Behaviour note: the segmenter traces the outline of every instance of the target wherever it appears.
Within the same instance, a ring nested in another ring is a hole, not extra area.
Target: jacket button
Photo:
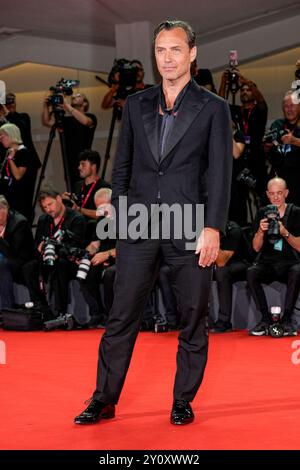
[[[159,170],[159,174],[158,172],[159,176],[163,176],[164,174],[164,172],[160,171]]]

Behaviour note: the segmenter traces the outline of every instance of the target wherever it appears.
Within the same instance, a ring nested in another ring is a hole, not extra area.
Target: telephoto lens
[[[43,260],[44,264],[48,266],[53,266],[55,262],[55,258],[56,254],[55,249],[55,245],[52,243],[50,242],[45,245]]]
[[[91,263],[90,259],[87,256],[82,258],[79,264],[78,270],[76,276],[77,279],[81,281],[84,281],[86,278],[90,269]]]

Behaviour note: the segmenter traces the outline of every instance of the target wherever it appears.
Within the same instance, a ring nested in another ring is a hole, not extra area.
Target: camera
[[[68,207],[72,207],[75,204],[80,207],[81,207],[81,200],[80,196],[79,196],[75,193],[71,193],[69,197],[69,199],[65,198],[62,199],[64,205]]]
[[[117,84],[119,85],[115,98],[116,99],[126,99],[131,90],[135,87],[137,80],[137,76],[138,68],[135,60],[131,61],[124,59],[115,59],[113,66],[109,74],[108,78],[108,82],[110,85]],[[120,79],[116,80],[116,76],[117,72],[119,74],[119,78]]]
[[[269,335],[273,337],[274,338],[280,338],[280,337],[284,336],[284,329],[281,323],[281,317],[280,319],[281,311],[281,307],[279,306],[272,306],[271,308],[271,312],[272,322],[269,327]]]
[[[69,96],[73,95],[73,88],[74,86],[78,86],[80,82],[78,80],[74,80],[61,78],[62,79],[58,81],[55,86],[52,86],[48,89],[53,93],[48,97],[47,101],[48,105],[51,105],[54,109],[63,104],[64,100],[64,95]]]
[[[269,204],[271,205],[266,206],[264,213],[264,217],[268,219],[268,224],[269,222],[267,233],[267,237],[269,241],[271,244],[275,244],[281,237],[280,232],[280,228],[279,224],[280,216],[277,205],[273,205]]]
[[[238,91],[240,87],[239,84],[239,76],[238,72],[236,68],[238,64],[237,50],[231,50],[229,54],[229,59],[228,80],[228,87],[231,93],[234,94]]]
[[[44,331],[49,331],[53,329],[62,328],[68,330],[70,330],[74,328],[75,322],[73,316],[70,314],[63,314],[65,315],[61,315],[56,318],[52,320],[46,321],[44,324]]]
[[[80,281],[85,281],[86,278],[90,269],[91,263],[90,259],[94,256],[91,253],[85,250],[80,248],[76,248],[72,247],[73,248],[69,248],[69,251],[68,258],[73,261],[79,261],[79,264],[76,276],[76,279]]]
[[[60,230],[55,233],[53,237],[43,237],[41,241],[44,241],[44,247],[42,255],[43,259],[43,263],[47,266],[54,266],[56,257],[57,256],[64,258],[72,257],[72,250],[77,250],[77,248],[72,248],[71,244],[74,240],[74,234],[68,230]]]
[[[263,138],[263,142],[270,143],[279,144],[281,141],[281,137],[288,134],[290,132],[286,129],[280,129],[276,128],[269,131],[265,134]]]
[[[249,189],[254,189],[256,185],[256,178],[253,176],[248,168],[244,168],[238,175],[236,178],[236,181],[244,183]]]

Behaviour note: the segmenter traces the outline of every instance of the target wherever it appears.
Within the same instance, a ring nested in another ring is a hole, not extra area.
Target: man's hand
[[[284,144],[288,144],[293,145],[295,137],[294,139],[293,133],[289,132],[287,133],[281,137],[281,142]]]
[[[219,252],[220,244],[220,237],[219,230],[207,227],[202,230],[199,238],[197,243],[197,247],[195,253],[200,254],[199,259],[199,263],[198,261],[199,266],[204,267],[210,266],[214,263],[217,258]]]
[[[91,262],[92,265],[94,266],[105,263],[107,261],[108,257],[106,252],[100,252],[96,254],[95,254],[92,259]]]
[[[267,231],[269,226],[269,223],[267,218],[264,218],[260,220],[260,222],[259,229],[263,232]]]

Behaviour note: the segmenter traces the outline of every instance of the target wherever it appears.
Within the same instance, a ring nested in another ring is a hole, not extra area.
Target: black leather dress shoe
[[[92,399],[88,406],[82,413],[75,417],[74,422],[76,424],[94,424],[103,419],[110,419],[115,417],[115,404],[107,404],[97,400]]]
[[[191,423],[194,421],[194,414],[192,410],[191,406],[189,402],[185,400],[174,400],[174,401],[171,413],[171,419],[170,417],[171,424],[178,425],[183,425]]]

